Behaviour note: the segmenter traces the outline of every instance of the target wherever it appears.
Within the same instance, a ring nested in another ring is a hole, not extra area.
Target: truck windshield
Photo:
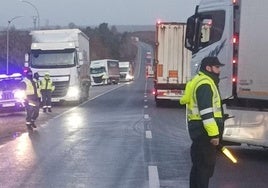
[[[45,51],[39,50],[33,50],[31,54],[31,66],[34,68],[48,68],[46,67],[53,68],[53,67],[58,68],[71,67],[76,65],[76,56],[74,50],[60,50],[62,51],[56,50]]]
[[[96,68],[90,68],[90,73],[93,74],[97,74],[105,72],[105,67],[98,67]]]

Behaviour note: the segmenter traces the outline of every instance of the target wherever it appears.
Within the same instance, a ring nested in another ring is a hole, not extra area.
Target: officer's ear
[[[208,65],[204,68],[207,70],[205,71],[212,72],[212,67]]]

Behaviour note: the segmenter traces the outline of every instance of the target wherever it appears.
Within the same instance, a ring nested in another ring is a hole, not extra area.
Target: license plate
[[[4,103],[3,102],[2,107],[11,107],[15,106],[15,103]]]
[[[54,102],[59,102],[60,100],[56,98],[52,98],[51,101]]]

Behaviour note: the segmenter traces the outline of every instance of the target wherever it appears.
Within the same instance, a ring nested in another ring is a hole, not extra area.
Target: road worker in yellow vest
[[[36,83],[33,78],[33,74],[31,70],[29,69],[28,69],[23,80],[22,81],[22,89],[24,89],[26,94],[25,104],[26,112],[26,124],[28,131],[33,131],[33,128],[37,128],[35,124],[35,121],[39,115],[39,109],[40,103],[38,94],[39,92]]]
[[[190,174],[190,188],[208,188],[209,184],[209,180],[213,174],[216,161],[216,151],[223,133],[224,125],[222,106],[221,99],[218,87],[220,71],[220,67],[224,66],[224,64],[220,63],[217,57],[205,57],[201,62],[200,70],[196,76],[192,80],[187,83],[184,95],[180,101],[181,104],[186,104],[187,113],[188,129],[192,141],[191,150],[192,166]]]
[[[52,109],[52,103],[51,99],[52,95],[51,97],[53,91],[55,90],[55,86],[54,86],[51,78],[50,77],[49,73],[45,73],[44,77],[41,81],[41,90],[42,98],[43,112],[46,112],[48,108],[48,112],[52,112],[51,107]]]

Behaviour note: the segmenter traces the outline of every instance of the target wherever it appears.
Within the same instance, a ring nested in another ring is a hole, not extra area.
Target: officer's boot
[[[48,108],[48,112],[52,112],[51,108]]]
[[[33,128],[37,128],[37,125],[36,127],[35,123],[33,119],[31,122],[31,127]]]
[[[33,131],[33,129],[31,125],[31,122],[26,122],[26,125],[29,132]]]
[[[43,108],[43,112],[46,113],[46,108]]]

